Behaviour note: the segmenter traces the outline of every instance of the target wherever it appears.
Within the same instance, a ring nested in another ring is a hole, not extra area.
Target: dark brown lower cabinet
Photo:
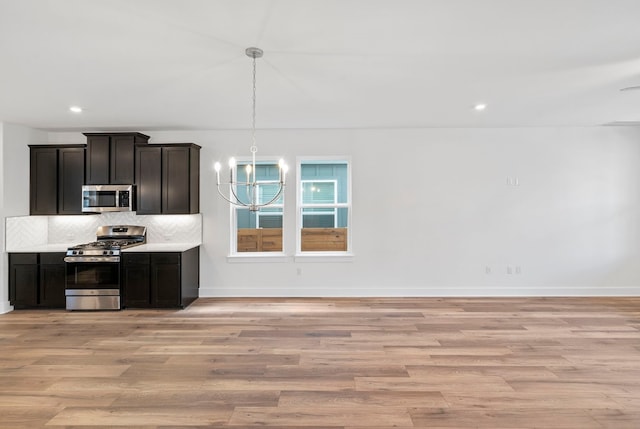
[[[9,296],[10,302],[16,309],[33,308],[65,308],[65,272],[64,253],[9,253]]]
[[[123,304],[124,308],[185,308],[198,297],[199,279],[199,246],[183,252],[154,252],[150,253],[126,252],[122,253],[122,284]]]

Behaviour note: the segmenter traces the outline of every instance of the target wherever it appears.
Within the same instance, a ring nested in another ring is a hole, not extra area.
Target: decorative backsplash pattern
[[[202,214],[184,215],[142,215],[138,216],[131,212],[119,212],[96,215],[62,216],[34,216],[12,217],[6,219],[6,250],[10,251],[32,246],[61,243],[66,244],[76,244],[90,242],[96,239],[95,233],[98,227],[105,225],[141,225],[147,227],[147,243],[168,243],[172,242],[189,243],[202,243]]]
[[[12,217],[6,218],[6,223],[5,227],[6,235],[5,245],[7,250],[28,246],[34,246],[47,244],[48,236],[48,217],[44,216],[25,216],[21,217]],[[25,243],[25,245],[20,244]]]

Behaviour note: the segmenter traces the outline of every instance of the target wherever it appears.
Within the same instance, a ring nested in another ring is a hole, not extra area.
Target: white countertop
[[[149,243],[127,249],[123,249],[123,252],[183,252],[201,245],[200,243],[172,243]],[[48,244],[38,245],[21,248],[7,249],[7,253],[52,253],[59,252],[64,253],[68,248],[78,244],[79,243],[64,244],[66,243],[57,243],[53,244]]]
[[[76,244],[55,243],[53,244],[49,244],[35,245],[26,247],[7,249],[6,252],[9,253],[53,253],[57,252],[64,253],[66,252],[68,248]]]
[[[134,252],[183,252],[201,245],[200,243],[175,243],[149,243],[142,245],[136,246],[121,250],[125,253]]]

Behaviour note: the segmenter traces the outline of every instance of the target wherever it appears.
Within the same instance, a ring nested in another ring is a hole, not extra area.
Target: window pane
[[[302,208],[302,224],[303,228],[332,228],[337,226],[337,212],[335,208]]]
[[[282,218],[283,216],[281,208],[272,208],[268,211],[265,207],[256,212],[251,212],[250,210],[243,208],[239,208],[235,210],[237,214],[236,216],[238,229],[245,228],[282,228]]]
[[[256,164],[256,180],[258,184],[256,188],[258,204],[265,204],[272,200],[280,188],[278,183],[260,183],[263,182],[279,182],[279,169],[277,164]],[[247,174],[246,167],[249,163],[238,163],[237,174],[237,179],[238,184],[235,190],[239,200],[243,203],[248,204],[251,202],[251,197],[253,190],[251,186],[243,185],[240,183],[247,183],[253,180],[253,174]],[[273,203],[283,204],[283,196],[282,195]]]
[[[337,211],[337,222],[336,220],[337,225],[335,226],[339,227],[344,228],[348,227],[348,208],[338,208]]]
[[[238,229],[237,234],[237,252],[282,252],[282,228],[261,228],[259,229],[253,228],[247,229]]]
[[[307,228],[303,227],[301,231],[301,251],[347,251],[347,234],[348,228],[317,228],[313,227]]]
[[[302,198],[303,204],[332,204],[336,202],[336,181],[321,182],[311,181],[302,182]]]
[[[301,251],[318,252],[342,252],[347,251],[348,235],[348,207],[337,207],[338,204],[350,204],[350,198],[348,192],[349,187],[348,178],[348,164],[344,162],[303,162],[300,166],[300,176],[299,212],[301,229],[300,234]],[[323,207],[313,207],[318,205],[323,205]]]
[[[271,201],[276,195],[280,188],[279,184],[259,184],[258,186],[259,192],[258,197],[259,204],[265,204]],[[282,204],[283,197],[282,194],[272,203],[277,204]]]
[[[283,194],[271,205],[261,208],[256,212],[252,212],[247,208],[235,208],[237,230],[235,231],[236,237],[236,252],[282,252],[283,202]],[[278,183],[264,183],[266,182],[279,182],[279,170],[276,163],[256,164],[257,198],[257,203],[262,204],[270,202],[278,191],[279,187]],[[244,185],[236,185],[237,197],[245,204],[250,204],[252,187]],[[245,183],[253,180],[253,174],[247,174],[246,167],[247,163],[238,163],[237,178],[238,183]]]
[[[300,179],[304,185],[304,181],[333,181],[335,184],[336,202],[341,203],[347,203],[349,199],[348,194],[348,165],[346,162],[324,163],[315,163],[310,161],[301,164],[301,175]]]
[[[263,215],[259,217],[259,228],[282,228],[282,215]]]
[[[237,217],[237,252],[282,252],[282,227],[283,221],[282,208],[275,208],[271,207],[268,209],[262,209],[257,212],[252,212],[247,209],[236,209]]]

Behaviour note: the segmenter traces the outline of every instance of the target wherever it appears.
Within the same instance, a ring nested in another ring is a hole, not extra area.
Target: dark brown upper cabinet
[[[85,150],[84,145],[30,145],[30,215],[82,214],[82,186],[84,182],[85,160]]]
[[[140,145],[147,145],[150,136],[139,133],[83,133],[87,138],[86,169],[86,184],[98,185],[105,184],[135,184],[135,146]]]
[[[199,182],[200,146],[190,143],[176,143],[174,144],[156,144],[136,147],[137,214],[191,214],[199,212]]]

